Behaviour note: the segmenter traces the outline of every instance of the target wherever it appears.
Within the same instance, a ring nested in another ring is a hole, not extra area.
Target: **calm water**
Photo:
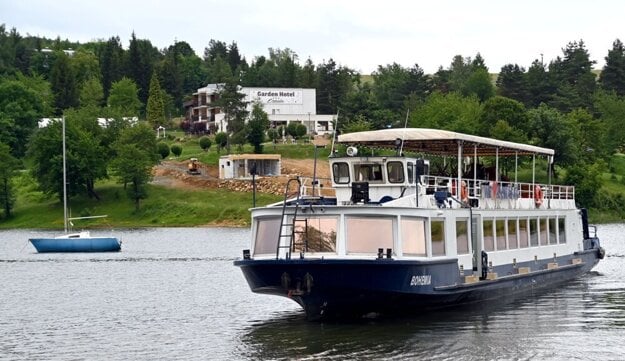
[[[625,224],[600,226],[598,231],[608,256],[588,275],[551,292],[482,311],[436,313],[419,317],[330,324],[305,322],[303,313],[295,303],[286,299],[252,294],[239,270],[231,264],[247,245],[248,230],[213,228],[175,228],[118,231],[123,240],[122,252],[111,254],[37,254],[26,239],[45,232],[25,231],[0,231],[0,360],[166,360],[345,359],[523,360],[528,359],[575,360],[621,360],[625,358],[621,345],[625,337]]]

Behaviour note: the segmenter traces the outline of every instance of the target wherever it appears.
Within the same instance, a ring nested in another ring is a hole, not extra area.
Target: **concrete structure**
[[[221,156],[219,162],[219,179],[248,179],[252,177],[251,172],[255,164],[256,168],[256,176],[276,176],[281,174],[281,156],[278,154],[230,154],[232,155]]]
[[[308,130],[308,134],[332,134],[335,115],[324,115],[316,113],[316,89],[294,88],[277,88],[241,87],[240,92],[245,95],[244,101],[248,103],[247,109],[250,113],[254,102],[260,103],[267,114],[272,127],[286,126],[292,122],[304,124]],[[210,84],[205,87],[198,89],[198,92],[193,94],[193,100],[185,104],[186,110],[186,119],[191,125],[192,129],[201,128],[212,133],[227,130],[227,119],[216,102],[219,98],[219,94],[223,88],[223,84]]]

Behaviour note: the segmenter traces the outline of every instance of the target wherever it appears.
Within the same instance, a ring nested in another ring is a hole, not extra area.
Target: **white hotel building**
[[[324,115],[316,113],[316,89],[292,88],[271,88],[241,87],[240,92],[245,95],[244,101],[248,102],[247,110],[251,113],[253,102],[259,102],[267,114],[272,127],[285,126],[292,122],[304,124],[307,128],[309,134],[325,134],[332,133],[335,115]],[[227,130],[227,120],[225,115],[215,103],[224,84],[210,84],[205,87],[198,89],[197,93],[193,93],[193,100],[187,106],[187,119],[192,123],[199,122],[206,123],[206,130],[213,132],[219,132]]]

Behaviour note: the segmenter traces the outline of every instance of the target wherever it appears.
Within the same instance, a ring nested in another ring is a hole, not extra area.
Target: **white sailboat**
[[[71,220],[94,218],[99,218],[107,216],[78,217],[74,218],[68,218],[67,193],[67,181],[65,131],[65,120],[63,116],[62,121],[63,157],[63,184],[64,218],[64,234],[56,237],[32,238],[28,239],[39,253],[50,252],[115,252],[121,250],[121,242],[117,237],[109,236],[91,236],[89,231],[71,232]]]

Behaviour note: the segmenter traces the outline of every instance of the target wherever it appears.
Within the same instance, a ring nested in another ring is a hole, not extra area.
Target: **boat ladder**
[[[297,219],[298,211],[300,206],[301,186],[301,180],[297,177],[288,180],[285,188],[284,199],[282,207],[282,214],[276,252],[276,259],[279,259],[281,249],[286,249],[287,251],[285,256],[286,260],[290,258],[292,250],[295,250],[295,235],[297,234],[306,233],[307,227],[307,219]],[[288,206],[289,192],[290,186],[292,182],[297,182],[297,191],[294,204],[293,206]],[[296,230],[296,223],[304,222],[303,231]],[[305,240],[306,236],[300,238]]]

